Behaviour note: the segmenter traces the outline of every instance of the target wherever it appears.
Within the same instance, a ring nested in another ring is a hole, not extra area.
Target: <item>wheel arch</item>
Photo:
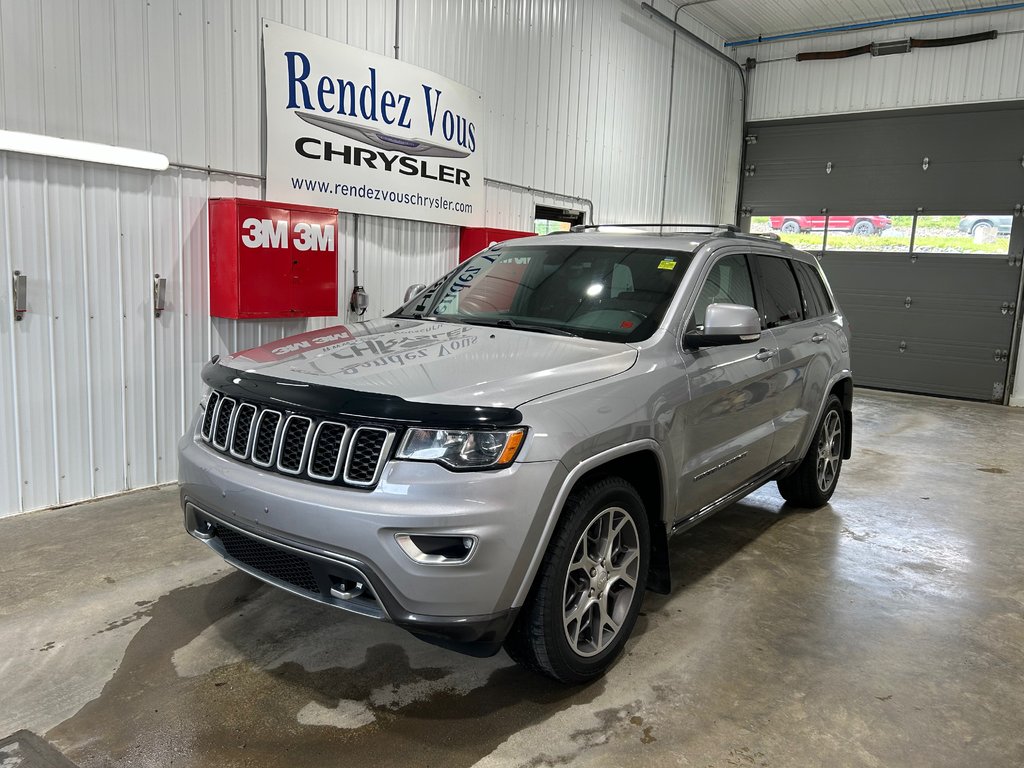
[[[523,604],[532,586],[556,526],[563,513],[566,501],[574,490],[603,477],[618,476],[631,483],[643,501],[648,518],[651,540],[651,557],[647,588],[660,594],[668,594],[670,585],[666,513],[668,509],[668,489],[666,461],[658,443],[652,439],[643,439],[615,447],[592,456],[578,463],[565,478],[548,515],[548,519],[530,565],[513,603],[517,607]]]
[[[852,458],[852,416],[853,382],[851,377],[844,377],[834,383],[830,390],[830,394],[836,395],[842,404],[843,418],[843,451],[842,456],[844,460]]]

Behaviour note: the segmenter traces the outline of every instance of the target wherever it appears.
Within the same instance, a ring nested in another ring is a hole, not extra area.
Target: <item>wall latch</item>
[[[18,271],[14,271],[12,283],[13,311],[15,321],[21,321],[27,309],[27,276]]]
[[[153,297],[154,317],[160,318],[165,309],[166,291],[166,287],[167,279],[155,273],[153,283]]]

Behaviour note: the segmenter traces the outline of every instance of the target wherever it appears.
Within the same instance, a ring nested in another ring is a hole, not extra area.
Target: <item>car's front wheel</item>
[[[618,657],[635,624],[645,590],[649,558],[649,526],[643,502],[632,485],[619,477],[609,477],[571,493],[529,596],[504,646],[513,660],[564,683],[575,684],[586,682],[602,675]]]

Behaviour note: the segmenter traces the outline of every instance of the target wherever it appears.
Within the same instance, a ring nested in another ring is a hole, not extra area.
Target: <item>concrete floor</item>
[[[862,391],[856,397],[855,459],[847,463],[832,505],[813,513],[784,506],[772,485],[673,541],[674,590],[669,598],[650,594],[628,652],[606,678],[584,689],[567,689],[519,670],[504,655],[477,661],[421,643],[391,626],[343,614],[268,587],[230,568],[183,532],[174,488],[160,489],[0,521],[0,737],[22,727],[44,736],[80,766],[514,765],[661,766],[1022,766],[1024,758],[1024,410]]]

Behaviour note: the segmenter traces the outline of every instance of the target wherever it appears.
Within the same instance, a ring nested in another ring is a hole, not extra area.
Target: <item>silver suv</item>
[[[645,590],[670,591],[668,539],[772,480],[790,503],[815,508],[829,501],[851,447],[851,380],[848,328],[814,257],[766,237],[744,235],[728,226],[693,226],[647,232],[638,227],[602,228],[505,242],[483,251],[428,287],[416,286],[403,308],[378,321],[311,332],[209,362],[202,372],[209,391],[180,446],[180,482],[186,529],[238,568],[297,595],[402,626],[422,639],[475,655],[492,655],[503,645],[514,659],[563,682],[578,683],[597,677],[617,658],[634,626]]]

